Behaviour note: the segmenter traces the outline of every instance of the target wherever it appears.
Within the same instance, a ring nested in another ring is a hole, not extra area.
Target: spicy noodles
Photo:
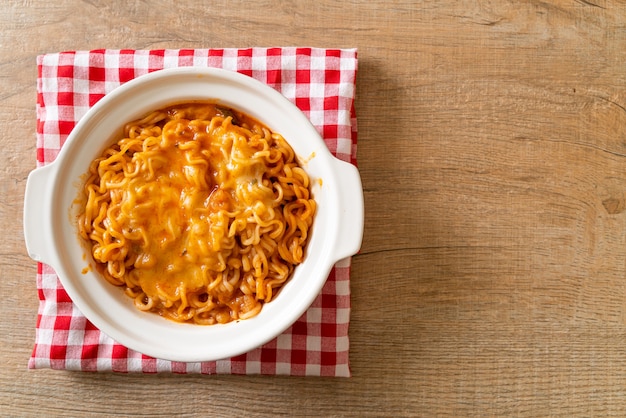
[[[175,321],[209,325],[250,318],[258,314],[264,304],[271,301],[299,263],[303,261],[316,206],[311,194],[309,177],[297,161],[293,150],[281,135],[239,112],[208,103],[186,103],[155,111],[124,127],[124,135],[92,162],[84,188],[86,202],[78,220],[80,234],[90,245],[92,255],[98,269],[110,283],[122,287],[138,309],[153,312]]]

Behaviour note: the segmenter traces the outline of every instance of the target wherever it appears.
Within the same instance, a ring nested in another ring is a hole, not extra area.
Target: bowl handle
[[[51,231],[50,206],[49,198],[51,191],[53,177],[53,165],[49,165],[32,170],[28,177],[25,190],[23,219],[23,223],[25,242],[29,256],[36,261],[47,263],[49,260],[48,248],[54,245],[52,241]]]
[[[338,261],[344,258],[354,255],[359,251],[362,242],[364,226],[364,202],[362,184],[358,169],[352,164],[335,158],[335,163],[336,177],[340,183],[339,190],[346,191],[339,195],[340,208],[339,225],[339,232],[334,253],[337,257]]]

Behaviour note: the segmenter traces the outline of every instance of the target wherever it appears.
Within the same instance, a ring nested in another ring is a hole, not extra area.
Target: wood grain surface
[[[623,416],[626,411],[626,7],[623,1],[598,0],[350,1],[133,1],[77,0],[53,1],[7,0],[0,9],[0,224],[3,238],[0,248],[0,416]],[[352,260],[351,379],[270,377],[89,374],[26,369],[33,343],[38,301],[35,286],[36,265],[26,254],[21,227],[25,177],[35,166],[36,54],[74,49],[287,46],[358,47],[360,59],[356,103],[359,133],[358,160],[365,193],[366,221],[362,251]]]

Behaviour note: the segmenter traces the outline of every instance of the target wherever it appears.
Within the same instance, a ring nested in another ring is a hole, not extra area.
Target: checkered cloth
[[[92,105],[121,84],[143,74],[166,68],[185,66],[218,67],[246,74],[269,85],[283,94],[304,112],[323,137],[330,151],[340,159],[356,164],[357,129],[354,102],[357,62],[357,51],[352,49],[292,48],[117,50],[76,51],[46,54],[38,57],[37,100],[37,167],[52,163],[76,123]],[[350,377],[348,331],[350,311],[350,260],[346,259],[334,266],[322,291],[308,310],[297,322],[278,337],[261,347],[233,358],[209,362],[187,363],[155,359],[133,351],[119,344],[93,326],[77,309],[64,290],[55,273],[49,266],[39,263],[36,281],[40,301],[34,350],[28,364],[29,368],[47,368],[68,370],[158,373],[247,374],[331,376]]]

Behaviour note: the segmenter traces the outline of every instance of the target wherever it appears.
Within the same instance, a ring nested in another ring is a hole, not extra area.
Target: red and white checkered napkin
[[[46,54],[38,57],[37,102],[37,166],[43,166],[54,160],[71,130],[88,109],[105,95],[123,83],[143,74],[165,68],[184,66],[218,67],[246,74],[269,85],[282,93],[303,111],[322,135],[330,151],[339,158],[356,164],[357,129],[354,102],[357,62],[357,52],[353,49],[289,48],[125,50],[76,51]],[[298,321],[281,335],[260,348],[233,358],[211,362],[191,363],[174,362],[151,358],[120,345],[96,328],[79,312],[62,287],[55,272],[48,265],[38,264],[37,286],[40,303],[36,328],[35,345],[28,368],[46,368],[70,370],[156,373],[161,372],[214,374],[244,374],[334,376],[350,376],[348,331],[350,311],[350,260],[344,260],[334,267],[324,288],[311,307]]]

